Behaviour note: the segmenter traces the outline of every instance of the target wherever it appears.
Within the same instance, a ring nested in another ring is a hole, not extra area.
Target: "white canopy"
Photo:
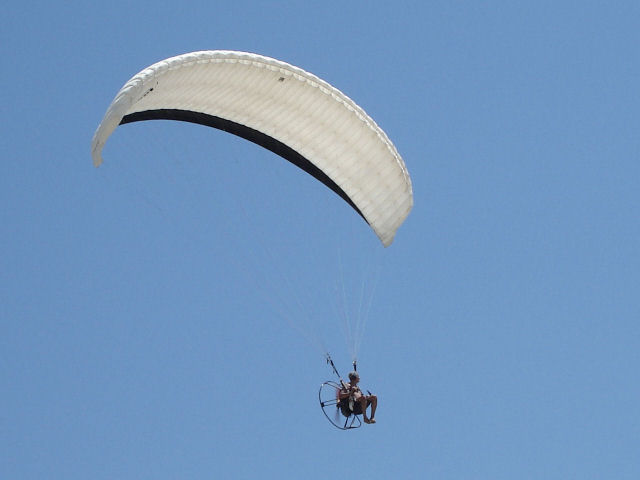
[[[275,152],[311,174],[341,196],[366,220],[385,246],[390,245],[398,228],[409,214],[413,204],[412,184],[404,162],[387,136],[365,112],[340,91],[308,72],[278,60],[250,53],[227,51],[203,51],[185,54],[158,62],[137,74],[122,87],[109,107],[93,138],[92,157],[96,167],[102,162],[102,149],[108,138],[119,124],[159,118],[187,121],[212,126],[243,137]]]

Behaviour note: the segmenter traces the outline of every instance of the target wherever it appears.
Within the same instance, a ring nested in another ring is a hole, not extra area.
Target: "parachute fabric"
[[[412,185],[406,166],[389,138],[365,112],[344,94],[316,76],[284,62],[255,54],[231,51],[200,51],[169,58],[150,66],[133,77],[122,87],[109,107],[92,140],[93,165],[98,166],[102,163],[102,150],[108,138],[120,124],[153,119],[179,120],[211,126],[245,138],[270,150],[297,165],[336,192],[364,218],[385,246],[390,245],[398,228],[409,214],[413,204]]]

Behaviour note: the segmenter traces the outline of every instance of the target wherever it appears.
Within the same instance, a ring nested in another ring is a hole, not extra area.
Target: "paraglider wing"
[[[386,247],[390,245],[397,230],[411,210],[413,201],[411,181],[403,160],[387,136],[367,114],[344,94],[319,78],[301,69],[274,59],[250,53],[227,51],[204,51],[185,54],[158,62],[137,74],[122,87],[109,107],[93,138],[92,157],[96,167],[102,162],[102,150],[108,138],[118,125],[138,121],[157,119],[181,120],[214,127],[237,135],[269,149],[303,169],[337,193],[365,219]]]

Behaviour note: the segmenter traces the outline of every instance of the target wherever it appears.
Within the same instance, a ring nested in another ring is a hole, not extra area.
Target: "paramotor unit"
[[[349,387],[343,381],[334,364],[329,354],[326,354],[326,361],[331,367],[334,373],[338,377],[338,381],[327,381],[321,384],[318,395],[320,406],[324,414],[333,426],[342,430],[346,430],[358,428],[363,425],[359,415],[364,414],[366,423],[366,414],[358,403],[354,401],[352,397],[340,399],[340,392],[345,390]],[[357,361],[353,360],[353,367],[355,373],[357,370]],[[367,390],[367,392],[371,397],[371,392]]]
[[[349,408],[348,402],[340,401],[338,396],[341,386],[338,382],[332,381],[326,381],[320,387],[318,395],[321,408],[324,414],[333,426],[339,429],[344,430],[359,428],[362,424],[360,417]]]

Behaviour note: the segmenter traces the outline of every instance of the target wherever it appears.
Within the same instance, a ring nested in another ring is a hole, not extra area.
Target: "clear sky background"
[[[333,478],[341,474],[365,478],[502,479],[640,479],[640,259],[639,156],[640,4],[635,1],[237,2],[14,2],[4,7],[0,32],[2,132],[0,138],[0,478],[13,479]],[[326,79],[361,105],[389,135],[406,162],[413,181],[416,205],[391,246],[385,250],[363,221],[333,193],[275,155],[236,137],[195,125],[151,121],[118,128],[105,147],[103,166],[95,170],[90,159],[90,139],[117,90],[135,73],[163,58],[205,48],[251,51],[286,61]],[[319,348],[303,334],[318,333],[344,375],[351,367],[340,313],[358,310],[361,290],[372,297],[358,358],[363,386],[379,395],[378,424],[347,432],[337,431],[322,415],[316,398],[320,382],[333,378]]]

